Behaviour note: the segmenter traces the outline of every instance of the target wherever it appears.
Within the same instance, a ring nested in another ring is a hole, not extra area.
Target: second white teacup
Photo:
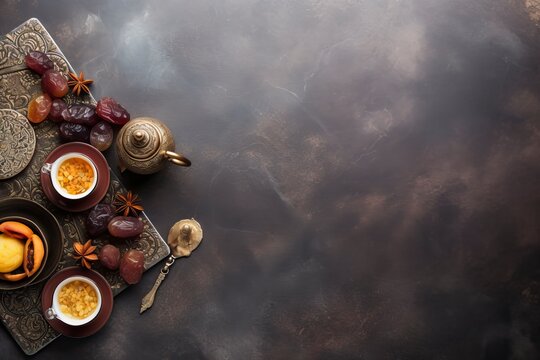
[[[93,280],[83,276],[71,276],[57,285],[53,294],[52,306],[44,311],[46,317],[50,320],[57,319],[71,326],[79,326],[87,324],[97,316],[101,308],[102,301],[99,289]]]

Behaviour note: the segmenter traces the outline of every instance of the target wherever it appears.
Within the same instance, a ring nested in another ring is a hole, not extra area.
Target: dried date
[[[134,217],[116,216],[109,221],[108,228],[109,234],[115,237],[120,238],[129,238],[137,236],[142,233],[144,229],[144,225],[142,221],[138,218]]]
[[[131,249],[126,252],[123,256],[120,262],[120,269],[119,273],[126,283],[131,284],[135,284],[139,282],[142,276],[144,270],[144,266],[145,258],[144,253],[138,250]]]
[[[40,123],[46,119],[49,114],[51,107],[52,101],[49,95],[45,93],[41,93],[34,97],[29,103],[28,107],[27,116],[28,120],[34,123]]]
[[[120,265],[121,255],[119,249],[115,246],[110,244],[106,244],[100,251],[98,257],[101,264],[106,268],[110,270],[114,270],[118,269]]]
[[[61,123],[59,122],[69,121],[71,120],[71,116],[69,112],[67,104],[61,99],[54,99],[52,102],[51,109],[48,118],[54,122]]]
[[[71,117],[70,122],[77,124],[83,125],[90,128],[94,126],[100,120],[96,113],[96,109],[94,106],[85,104],[74,104],[69,106],[69,112]]]
[[[64,96],[68,93],[69,89],[67,81],[63,74],[55,70],[47,70],[43,75],[41,81],[41,86],[43,91],[47,93],[52,97],[56,98],[60,98]]]
[[[99,117],[113,124],[118,125],[123,125],[130,120],[130,115],[126,109],[120,105],[117,101],[110,97],[104,97],[97,102],[96,111]]]
[[[60,136],[63,140],[67,142],[80,141],[89,143],[89,137],[90,131],[87,127],[83,125],[65,122],[60,125],[59,130]]]
[[[49,70],[54,69],[54,64],[52,60],[44,53],[39,51],[32,51],[27,54],[24,59],[26,66],[38,74],[42,75]]]
[[[103,152],[109,148],[112,144],[114,135],[113,130],[110,124],[106,122],[102,121],[92,127],[90,135],[90,143],[99,150]]]
[[[106,232],[108,224],[115,214],[115,210],[111,205],[107,204],[98,204],[89,212],[86,222],[86,229],[89,236],[93,238],[98,236]]]

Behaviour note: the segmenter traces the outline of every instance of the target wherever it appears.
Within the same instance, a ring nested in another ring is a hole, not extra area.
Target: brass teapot
[[[171,132],[162,122],[157,119],[149,117],[140,117],[130,121],[120,129],[116,141],[116,151],[118,156],[120,171],[125,171],[126,169],[139,174],[152,174],[162,169],[168,161],[180,166],[190,166],[192,162],[182,155],[175,152],[175,143]]]

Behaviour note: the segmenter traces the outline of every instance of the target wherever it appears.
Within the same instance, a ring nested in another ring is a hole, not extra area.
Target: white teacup
[[[45,163],[40,171],[50,173],[52,184],[57,193],[63,197],[69,199],[80,199],[85,197],[91,193],[95,188],[97,183],[98,175],[96,167],[90,158],[83,154],[75,152],[71,152],[61,156],[56,160],[52,163]],[[77,194],[70,194],[60,183],[58,179],[58,172],[60,167],[64,161],[68,160],[73,158],[80,159],[84,161],[89,164],[93,171],[93,179],[91,185],[84,192]]]
[[[53,294],[52,306],[44,311],[46,318],[50,320],[55,319],[59,320],[68,325],[77,326],[85,325],[94,319],[98,314],[101,308],[102,300],[99,289],[93,280],[83,276],[71,276],[57,285]],[[97,297],[97,305],[93,311],[83,318],[73,316],[62,311],[62,310],[59,298],[60,293],[63,287],[68,284],[77,280],[87,284],[94,290]]]

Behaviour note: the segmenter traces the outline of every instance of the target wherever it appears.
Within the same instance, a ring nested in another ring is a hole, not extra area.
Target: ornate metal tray
[[[0,39],[0,109],[13,109],[26,116],[26,109],[31,96],[41,90],[39,77],[26,68],[23,59],[26,53],[32,50],[39,50],[48,54],[62,72],[74,71],[50,35],[37,19],[30,19]],[[36,138],[35,154],[27,167],[12,179],[0,181],[0,198],[9,197],[23,197],[39,202],[55,215],[63,228],[66,246],[63,257],[56,270],[75,264],[71,257],[73,240],[86,240],[85,221],[87,213],[68,213],[57,208],[47,199],[42,190],[39,178],[40,169],[47,155],[60,144],[57,125],[48,120],[34,127]],[[50,327],[41,314],[40,297],[43,283],[14,291],[0,291],[0,319],[24,352],[29,355],[35,353],[61,335]],[[123,244],[124,247],[136,248],[143,251],[146,257],[145,269],[149,268],[168,256],[170,249],[143,212],[142,216],[146,229],[139,239]],[[95,269],[103,274],[107,279],[115,296],[128,286],[116,272],[107,271],[98,267]],[[111,183],[104,201],[109,202],[116,191],[126,191],[115,174],[111,171]],[[64,98],[68,104],[76,102],[95,103],[95,99],[90,94],[77,99],[70,94]],[[109,242],[106,235],[93,240],[99,245]]]

